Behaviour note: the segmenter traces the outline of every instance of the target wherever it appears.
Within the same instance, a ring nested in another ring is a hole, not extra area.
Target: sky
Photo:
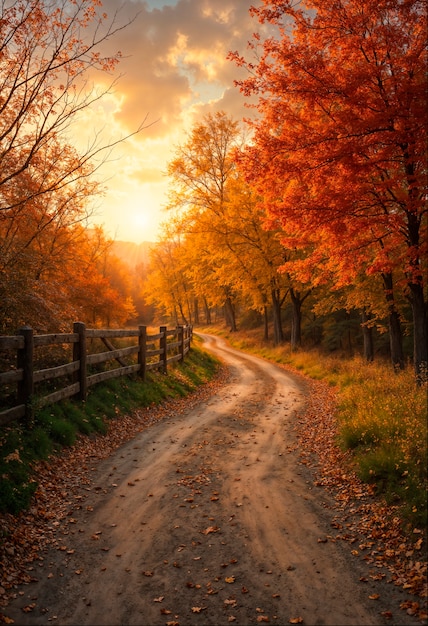
[[[117,21],[122,24],[135,17],[134,21],[109,41],[110,52],[120,50],[123,56],[114,76],[98,75],[95,79],[103,89],[113,78],[118,78],[112,92],[100,101],[80,119],[79,139],[86,140],[90,133],[100,132],[108,141],[132,133],[144,120],[146,128],[116,148],[97,176],[106,188],[105,195],[97,200],[93,222],[102,225],[108,236],[121,241],[156,241],[160,233],[160,224],[168,220],[166,206],[169,181],[165,173],[177,147],[184,142],[193,125],[208,113],[223,110],[236,121],[251,114],[244,106],[244,98],[233,84],[233,80],[243,76],[243,71],[226,59],[228,52],[237,50],[242,54],[246,53],[248,41],[259,26],[248,10],[254,0],[126,0],[103,0],[103,9],[111,18],[120,7]]]

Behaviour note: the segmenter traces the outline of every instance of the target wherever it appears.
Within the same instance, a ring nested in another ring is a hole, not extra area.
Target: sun
[[[140,210],[136,210],[132,215],[131,218],[132,225],[139,229],[146,228],[148,227],[150,222],[149,217],[144,211]]]

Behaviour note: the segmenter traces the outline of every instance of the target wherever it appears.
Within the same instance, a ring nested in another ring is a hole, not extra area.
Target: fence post
[[[180,353],[180,361],[184,361],[184,342],[185,336],[184,327],[185,326],[182,325],[178,326],[178,339],[180,343],[179,349]]]
[[[146,376],[146,360],[147,338],[147,327],[140,324],[139,329],[139,346],[138,359],[138,363],[140,367],[139,374],[143,381],[145,380]]]
[[[19,329],[19,334],[24,337],[24,348],[17,351],[17,367],[23,370],[23,380],[18,382],[18,404],[25,404],[25,417],[26,425],[30,426],[33,415],[32,397],[34,392],[34,382],[33,378],[34,362],[34,339],[33,328],[26,326]]]
[[[162,353],[160,355],[160,360],[163,361],[163,371],[166,375],[167,371],[167,327],[165,326],[161,326],[160,329],[161,336],[160,341],[160,350],[162,350]]]
[[[79,368],[75,375],[76,381],[79,382],[79,388],[78,397],[80,401],[85,401],[87,397],[87,387],[86,364],[86,357],[87,353],[86,348],[86,328],[84,323],[80,322],[75,322],[73,325],[73,332],[79,335],[78,343],[73,344],[73,361],[79,361]]]

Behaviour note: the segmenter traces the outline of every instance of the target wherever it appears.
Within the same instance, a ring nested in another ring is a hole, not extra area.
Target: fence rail
[[[28,421],[32,419],[35,405],[40,406],[57,402],[66,398],[75,397],[82,401],[86,399],[89,387],[103,381],[122,376],[136,374],[144,381],[147,371],[159,369],[167,373],[168,364],[183,360],[190,348],[192,333],[192,326],[181,326],[168,330],[166,326],[161,326],[157,334],[147,334],[147,326],[140,326],[136,329],[87,329],[84,323],[76,322],[73,327],[73,333],[61,333],[42,335],[36,335],[31,327],[22,327],[16,336],[0,336],[0,354],[8,354],[8,359],[2,359],[0,363],[9,363],[9,370],[0,372],[0,426],[17,419],[23,418]],[[69,351],[69,362],[37,369],[37,349],[44,347],[59,347],[64,351],[65,345],[65,352]],[[130,340],[135,342],[131,345],[114,347],[111,338],[125,342]],[[46,387],[58,386],[57,379],[63,379],[60,388],[49,392]],[[103,351],[91,351],[100,345],[108,348]],[[15,353],[15,363],[11,363],[10,353]],[[4,404],[13,405],[5,408]],[[38,389],[44,385],[45,390]]]

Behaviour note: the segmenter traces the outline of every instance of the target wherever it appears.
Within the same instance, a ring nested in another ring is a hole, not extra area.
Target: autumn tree
[[[106,74],[113,72],[120,58],[120,52],[105,56],[100,51],[117,32],[128,25],[119,23],[117,12],[110,18],[102,12],[100,0],[11,0],[1,2],[0,11],[0,260],[3,332],[11,329],[16,321],[23,319],[23,305],[29,319],[35,320],[43,327],[57,319],[62,293],[65,318],[72,309],[66,284],[59,286],[60,264],[70,271],[69,277],[76,277],[70,255],[74,255],[83,236],[78,224],[84,225],[92,209],[91,199],[102,191],[93,177],[115,145],[125,138],[120,137],[109,143],[104,143],[98,130],[86,140],[86,148],[79,151],[71,143],[70,137],[81,113],[108,93],[115,81],[101,91],[90,86],[90,80],[97,71]],[[58,311],[53,316],[53,300]]]
[[[150,264],[144,288],[145,301],[149,304],[153,304],[162,315],[171,318],[176,325],[193,323],[192,308],[193,295],[183,270],[182,242],[180,232],[172,224],[164,226],[164,234],[160,238],[156,246],[150,250]]]
[[[207,115],[202,122],[195,124],[185,144],[177,147],[175,158],[168,164],[168,174],[172,181],[169,206],[176,211],[180,209],[186,213],[189,223],[201,215],[206,214],[214,218],[221,216],[226,198],[228,181],[235,169],[235,165],[232,156],[232,148],[238,144],[239,133],[238,128],[238,123],[233,121],[223,111]],[[231,330],[236,330],[236,321],[234,299],[234,285],[224,277],[221,281],[224,297],[224,308]]]
[[[0,307],[1,333],[15,332],[20,326],[30,325],[38,332],[68,332],[73,321],[80,320],[91,325],[121,325],[135,314],[129,287],[130,278],[127,274],[127,268],[116,259],[110,256],[111,240],[106,238],[101,228],[89,230],[79,224],[62,226],[55,220],[43,230],[43,236],[29,238],[24,224],[21,218],[17,223],[17,232],[12,241],[8,241],[8,247],[5,254],[0,256]],[[30,219],[29,233],[33,227]]]
[[[230,55],[235,61],[249,70],[249,77],[238,83],[244,95],[257,97],[258,118],[251,123],[254,136],[243,163],[248,178],[262,194],[268,216],[279,222],[283,231],[282,241],[287,248],[299,248],[309,251],[306,264],[300,264],[300,276],[308,278],[315,268],[322,269],[340,285],[351,285],[359,273],[380,275],[391,317],[397,319],[396,294],[401,291],[409,300],[412,306],[415,372],[419,380],[424,379],[427,362],[427,326],[425,285],[427,244],[426,181],[427,172],[426,153],[426,3],[419,0],[392,2],[388,0],[313,0],[303,5],[286,0],[263,0],[261,5],[250,10],[261,23],[272,25],[272,36],[262,41],[257,34],[249,45],[255,53],[249,61],[237,53]],[[399,327],[390,325],[390,332],[399,332]],[[399,366],[401,356],[393,356]]]
[[[16,0],[0,4],[0,211],[25,210],[27,202],[63,188],[81,178],[91,176],[100,164],[94,159],[104,154],[115,144],[104,145],[98,136],[88,141],[86,151],[70,155],[64,154],[70,143],[68,137],[73,123],[81,112],[102,98],[110,88],[101,92],[89,86],[88,77],[90,72],[112,72],[120,59],[120,52],[104,57],[100,52],[100,47],[111,39],[114,34],[126,26],[118,24],[117,14],[110,19],[101,10],[101,0],[81,0],[75,3],[64,0]],[[25,185],[26,195],[17,193],[24,175],[32,181],[32,186]]]
[[[236,166],[235,151],[241,149],[242,135],[236,123],[222,111],[214,115],[208,115],[193,128],[185,145],[178,148],[176,156],[169,165],[169,173],[172,179],[171,206],[178,213],[177,224],[185,238],[182,251],[188,262],[183,270],[191,282],[193,291],[203,297],[203,301],[217,307],[222,297],[226,320],[232,330],[236,329],[235,308],[238,302],[245,307],[263,313],[265,317],[265,337],[268,329],[267,318],[269,310],[273,316],[274,338],[276,344],[283,342],[282,310],[286,297],[291,297],[293,314],[291,339],[293,347],[299,345],[301,340],[301,306],[308,293],[302,294],[287,274],[278,272],[278,268],[284,261],[286,252],[279,242],[277,232],[263,228],[261,210],[258,206],[257,197],[244,180]]]

